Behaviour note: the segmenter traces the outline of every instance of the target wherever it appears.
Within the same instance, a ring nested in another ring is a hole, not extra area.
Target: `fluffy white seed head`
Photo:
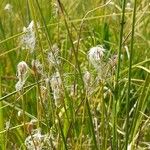
[[[23,34],[20,40],[20,44],[22,48],[23,49],[27,49],[31,50],[32,53],[35,47],[36,41],[36,39],[34,27],[34,23],[32,20],[28,27],[23,27],[24,36]]]
[[[61,87],[62,83],[59,72],[56,72],[52,77],[50,82],[51,84],[52,89],[56,89]]]
[[[29,27],[23,27],[23,32],[30,32],[34,31],[34,22],[32,20],[29,25],[27,26]]]
[[[62,80],[61,80],[59,72],[56,72],[52,77],[50,81],[52,90],[53,92],[53,96],[55,101],[55,105],[58,106],[60,105],[60,101],[62,97]]]
[[[32,60],[31,64],[33,69],[35,70],[33,71],[37,71],[36,72],[43,75],[43,66],[40,62],[39,60]]]
[[[17,77],[19,80],[16,84],[15,86],[16,90],[16,91],[20,91],[23,87],[28,76],[29,67],[28,66],[26,63],[27,62],[21,61],[17,66]]]
[[[95,68],[96,70],[99,66],[100,68],[100,65],[102,61],[102,59],[104,55],[105,49],[101,46],[97,46],[92,48],[91,48],[88,53],[88,58],[90,62]]]
[[[94,47],[90,49],[88,54],[89,58],[89,59],[91,62],[96,61],[100,61],[101,59],[104,55],[104,53],[105,49],[101,46],[98,46]]]
[[[91,80],[91,75],[89,71],[87,71],[84,73],[83,80],[85,85],[87,88],[90,84]]]
[[[22,61],[18,63],[17,67],[17,71],[21,73],[22,74],[26,73],[28,68],[28,66],[25,61]]]
[[[25,140],[25,146],[26,146],[28,150],[42,150],[44,137],[44,136],[46,136],[41,134],[41,130],[39,129],[35,129],[37,130],[33,130],[31,134],[33,135],[29,135]]]
[[[25,61],[20,61],[22,62],[18,63],[17,68],[17,75],[18,79],[23,80],[24,80],[28,72],[28,68],[29,70],[28,66]]]
[[[52,51],[48,53],[48,61],[51,66],[56,66],[57,63],[57,65],[61,63],[60,62],[59,54],[60,50],[57,45],[58,44],[54,44],[52,47]]]
[[[44,86],[40,86],[40,92],[43,103],[46,102],[47,97],[48,95],[48,89]]]
[[[16,84],[15,87],[16,91],[21,91],[25,83],[25,81],[23,81],[19,80]]]
[[[10,4],[8,2],[4,8],[4,10],[8,12],[12,12],[12,10],[13,6]]]

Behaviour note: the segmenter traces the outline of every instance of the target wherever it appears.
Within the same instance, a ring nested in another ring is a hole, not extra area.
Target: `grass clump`
[[[72,1],[60,0],[53,1],[43,0],[33,0],[17,1],[13,0],[9,3],[5,0],[0,2],[0,97],[0,147],[2,150],[9,149],[66,149],[73,149],[78,150],[82,149],[121,150],[133,150],[150,149],[150,112],[149,108],[150,104],[150,54],[149,49],[150,45],[149,38],[150,30],[149,3],[147,0],[139,1],[138,0],[130,1],[126,0],[122,1],[96,1],[89,0],[85,1],[79,0]]]

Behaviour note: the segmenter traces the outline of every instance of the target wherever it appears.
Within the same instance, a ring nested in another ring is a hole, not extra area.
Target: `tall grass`
[[[130,53],[129,60],[129,64],[128,79],[128,94],[126,104],[126,116],[127,114],[126,120],[127,118],[126,123],[126,144],[125,149],[129,148],[128,147],[129,131],[129,104],[130,100],[131,80],[132,76],[131,71],[132,73],[132,67],[133,53],[134,39],[135,25],[136,9],[136,5],[137,1],[135,0],[134,3],[133,17],[132,26],[131,40]]]
[[[136,0],[132,1],[125,0],[121,1],[75,0],[59,0],[53,1],[43,0],[7,1],[5,0],[0,2],[0,147],[2,150],[9,149],[67,149],[73,149],[78,150],[82,149],[117,150],[133,150],[150,149],[150,109],[150,66],[150,41],[149,37],[150,33],[150,23],[149,10],[150,6],[147,0],[140,1]],[[17,65],[24,61],[19,69]]]

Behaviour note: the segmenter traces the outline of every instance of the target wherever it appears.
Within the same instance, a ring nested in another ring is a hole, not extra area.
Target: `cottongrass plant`
[[[52,47],[51,51],[49,53],[48,51],[48,55],[47,59],[48,57],[48,62],[50,66],[55,66],[56,68],[58,64],[59,66],[61,62],[60,55],[60,50],[57,45],[58,44],[54,44]]]
[[[60,105],[61,100],[63,97],[62,84],[62,80],[61,80],[59,72],[57,72],[53,74],[50,81],[53,94],[53,97],[55,101],[55,105],[58,106]]]
[[[42,75],[43,77],[44,75],[44,70],[43,66],[38,59],[34,60],[34,58],[31,63],[31,64],[33,71],[37,73]]]
[[[37,0],[18,1],[12,0],[10,4],[6,4],[4,0],[1,4],[2,10],[0,16],[0,44],[1,48],[0,57],[0,145],[1,150],[12,149],[43,150],[43,149],[66,150],[70,149],[77,150],[91,149],[102,150],[133,150],[150,149],[149,137],[150,137],[149,101],[150,95],[150,71],[149,64],[150,60],[148,36],[149,38],[149,4],[146,0],[140,1],[112,1],[102,2],[89,0],[85,2],[80,0],[67,2],[66,0],[62,3],[60,0],[49,2],[45,0],[41,1]],[[13,23],[10,17],[5,16],[13,11]],[[137,11],[135,11],[135,4],[137,4]],[[13,28],[8,27],[9,23]],[[25,26],[22,31],[22,24]]]
[[[20,44],[22,48],[23,49],[27,49],[31,51],[32,53],[35,48],[36,40],[35,30],[34,21],[31,21],[28,27],[23,27],[23,33],[24,33],[20,39]]]
[[[29,68],[27,64],[25,63],[27,62],[21,61],[17,66],[17,78],[20,80],[16,83],[15,87],[17,91],[23,90],[22,89],[23,87],[27,78],[28,78],[29,70]]]
[[[105,49],[101,46],[98,46],[91,48],[88,53],[88,56],[89,60],[93,66],[94,66],[96,70],[101,70],[103,61],[102,59],[104,55]]]
[[[50,149],[54,149],[53,148],[50,143],[50,137],[51,139],[53,138],[49,136],[51,135],[45,134],[44,136],[41,132],[41,129],[39,128],[37,129],[32,130],[32,131],[28,137],[26,137],[25,141],[25,145],[27,149],[32,150],[37,150],[48,149],[46,148]]]

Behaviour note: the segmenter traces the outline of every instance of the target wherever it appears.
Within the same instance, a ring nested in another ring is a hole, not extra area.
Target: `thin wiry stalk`
[[[4,39],[6,39],[6,35],[2,22],[0,17],[0,34],[2,35],[4,36],[2,36],[4,40],[3,41],[5,41],[5,49],[6,48],[8,51],[9,49],[9,45],[7,41],[7,40]],[[10,61],[12,64],[12,68],[15,73],[15,64],[13,60],[13,55],[9,54],[8,56]]]
[[[62,2],[61,4],[60,0],[57,0],[59,5],[64,18],[65,25],[68,33],[69,37],[72,47],[73,52],[75,57],[75,64],[76,62],[75,66],[76,65],[79,72],[80,77],[82,82],[82,86],[84,90],[84,82],[82,76],[81,70],[78,59],[78,54],[74,46],[72,38],[68,25],[67,21],[65,17],[65,15],[63,9]]]
[[[57,113],[58,124],[59,122],[59,127],[62,138],[65,150],[69,149],[67,147],[67,143],[64,135],[62,126],[60,120],[59,115]]]
[[[131,41],[130,55],[129,60],[129,65],[128,80],[128,93],[126,103],[126,119],[127,117],[126,126],[126,134],[125,145],[125,149],[127,150],[128,146],[129,136],[129,108],[130,98],[131,84],[131,80],[132,66],[133,54],[134,38],[135,27],[136,11],[136,6],[137,0],[134,0],[134,8],[133,12],[132,25]]]
[[[83,142],[82,138],[84,127],[83,126],[85,119],[85,112],[86,108],[85,110],[86,106],[86,101],[84,101],[83,108],[83,113],[82,111],[83,115],[81,120],[83,121],[81,121],[82,125],[81,124],[81,129],[79,137],[79,143],[78,141],[79,145],[78,147],[78,143],[77,146],[75,147],[77,147],[75,150],[79,149],[77,148],[79,147],[83,148],[82,147]]]
[[[25,139],[26,135],[26,114],[25,116],[26,106],[25,108],[26,104],[23,93],[25,92],[23,91],[22,89],[19,93],[21,97],[22,105],[22,109],[23,115],[22,113],[23,121],[23,125],[24,123],[23,128],[23,136]]]
[[[125,12],[126,0],[123,0],[122,9],[122,20],[120,24],[121,24],[120,31],[120,36],[119,41],[120,39],[119,43],[118,54],[118,62],[117,66],[116,81],[116,88],[118,88],[118,83],[120,74],[121,60],[121,52],[122,48],[123,34],[125,22]]]
[[[76,69],[78,69],[79,75],[82,82],[81,87],[82,85],[83,90],[84,88],[84,82],[82,76],[81,70],[78,59],[78,54],[75,48],[73,41],[72,36],[70,32],[68,24],[65,16],[63,6],[61,2],[59,1],[61,0],[57,0],[61,11],[64,19],[65,27],[66,27],[69,38],[72,48],[75,59],[75,74],[74,72],[75,76],[74,75],[75,79],[74,81],[76,82],[77,78],[76,71]],[[68,97],[66,94],[69,106],[70,113],[72,121],[73,121],[75,120],[73,108],[73,105],[70,101],[69,95]],[[86,93],[82,94],[85,95],[85,94]]]
[[[0,131],[3,131],[4,129],[4,116],[3,107],[2,109],[3,105],[3,102],[0,101]],[[5,138],[3,133],[1,134],[0,135],[0,141],[1,149],[4,150],[5,148]],[[2,77],[1,79],[2,73],[2,68],[0,65],[0,98],[2,94],[2,81],[1,83]]]
[[[95,134],[94,127],[92,119],[92,115],[91,115],[89,103],[87,98],[86,100],[86,104],[89,117],[90,124],[92,133],[93,141],[95,146],[94,149],[98,150],[98,147],[96,138]]]
[[[50,36],[46,23],[41,9],[39,4],[38,0],[36,0],[36,3],[40,13],[44,26],[44,27],[46,31],[46,37],[50,48],[51,50],[52,44],[52,40],[51,42]]]
[[[120,36],[119,41],[120,39],[119,43],[118,54],[118,62],[117,66],[116,81],[116,89],[118,87],[118,83],[120,74],[121,60],[121,52],[122,48],[123,34],[125,22],[125,12],[126,0],[123,0],[122,9],[122,20],[120,24],[121,24],[120,31]]]
[[[121,60],[121,53],[122,47],[123,35],[125,20],[125,12],[126,0],[123,0],[122,5],[122,19],[120,25],[121,23],[120,30],[120,36],[119,41],[120,39],[119,43],[118,54],[118,61],[117,68],[116,77],[115,90],[115,94],[113,102],[113,140],[112,145],[113,143],[113,147],[115,150],[118,146],[117,145],[117,127],[116,129],[117,123],[117,116],[116,107],[118,99],[119,93],[119,87],[118,83],[120,74]]]
[[[14,92],[8,94],[0,98],[0,101],[6,100],[8,98],[16,94],[18,91],[14,91]],[[38,84],[37,83],[36,81],[35,83],[32,84],[24,87],[24,90],[34,86]],[[39,81],[38,82],[38,83],[41,83],[45,81],[43,80]]]
[[[106,123],[105,119],[106,121],[105,116],[106,118],[105,111],[105,103],[103,94],[104,92],[104,83],[101,83],[102,88],[100,89],[102,90],[100,90],[102,94],[101,95],[101,101],[102,105],[101,103],[102,107],[101,105],[102,109],[101,107],[102,111],[101,121],[102,123],[101,122],[102,126],[101,124],[102,128],[101,126],[102,129],[102,133],[101,131],[102,137],[102,150],[105,150],[106,148],[106,129],[105,131],[106,127]]]
[[[87,16],[91,13],[95,11],[108,5],[111,1],[111,0],[108,1],[108,2],[100,6],[95,8],[92,10],[88,11],[80,21],[80,23],[81,21],[78,35],[77,44],[77,51],[79,48],[80,41],[81,37],[81,34],[84,23],[84,22],[88,20],[88,17]],[[107,15],[103,15],[104,17]],[[70,24],[70,21],[69,22]]]

